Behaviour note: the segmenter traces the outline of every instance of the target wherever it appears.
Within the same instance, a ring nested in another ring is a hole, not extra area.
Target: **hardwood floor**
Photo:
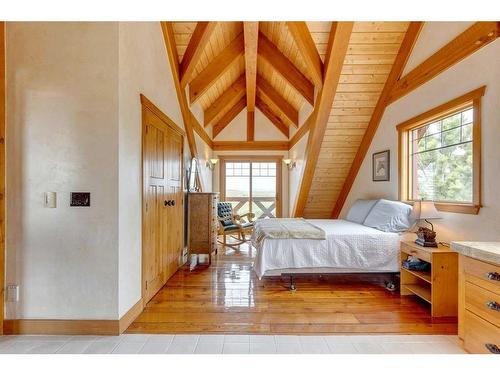
[[[457,318],[431,318],[429,306],[412,296],[400,296],[398,292],[389,292],[383,286],[383,280],[378,276],[348,277],[334,276],[297,279],[297,292],[288,291],[288,279],[275,278],[259,280],[252,271],[252,261],[256,251],[245,243],[238,252],[228,247],[225,252],[220,249],[210,268],[199,266],[190,273],[188,266],[177,272],[148,304],[143,312],[128,329],[126,333],[216,333],[295,334],[382,334],[386,333],[409,334],[457,334]]]

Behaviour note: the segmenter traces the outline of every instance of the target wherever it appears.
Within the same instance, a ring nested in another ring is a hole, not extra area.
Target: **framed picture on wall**
[[[390,181],[390,150],[385,150],[385,151],[374,153],[372,159],[372,181]]]

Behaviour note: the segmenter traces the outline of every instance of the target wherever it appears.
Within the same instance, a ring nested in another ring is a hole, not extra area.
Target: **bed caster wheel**
[[[392,281],[386,281],[385,283],[385,287],[387,290],[392,292],[396,290],[396,286],[394,282]]]

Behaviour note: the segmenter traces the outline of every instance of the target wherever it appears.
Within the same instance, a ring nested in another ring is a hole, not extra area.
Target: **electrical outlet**
[[[7,302],[18,302],[19,300],[19,285],[7,285]]]

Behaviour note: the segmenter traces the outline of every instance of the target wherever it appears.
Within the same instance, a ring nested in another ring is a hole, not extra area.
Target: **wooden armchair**
[[[218,217],[219,223],[218,230],[218,234],[223,236],[223,241],[218,241],[225,246],[228,246],[234,249],[238,246],[248,241],[245,234],[250,234],[253,230],[254,224],[253,220],[256,214],[251,213],[247,213],[243,215],[234,215],[231,203],[227,202],[218,202]],[[227,235],[238,241],[236,242],[227,243]],[[237,234],[237,237],[233,236]]]

